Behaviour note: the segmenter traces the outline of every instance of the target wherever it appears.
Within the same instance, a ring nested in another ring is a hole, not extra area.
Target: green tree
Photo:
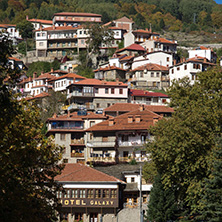
[[[222,138],[220,137],[217,143],[217,148],[214,153],[215,158],[214,158],[211,171],[210,174],[209,179],[206,179],[204,187],[204,195],[202,199],[204,205],[202,213],[203,217],[201,218],[211,222],[218,222],[222,221]]]
[[[159,23],[159,27],[162,29],[166,28],[165,27],[165,23],[163,19],[161,18],[160,22]]]
[[[165,189],[163,184],[162,183],[160,174],[159,176],[158,174],[155,178],[152,189],[151,190],[147,213],[147,219],[150,221],[161,222],[166,221],[170,221],[170,220],[174,221],[177,217],[178,210],[177,207],[176,199],[174,194],[175,192],[172,188],[170,189]]]
[[[28,38],[32,38],[32,32],[34,29],[33,24],[30,22],[26,20],[25,20],[21,21],[21,22],[17,24],[16,28],[18,29],[20,34],[22,37],[22,38],[26,39]]]
[[[0,129],[1,134],[0,139],[0,190],[0,213],[1,221],[5,222],[10,221],[29,221],[38,222],[36,221],[48,222],[56,220],[56,215],[57,201],[55,193],[58,188],[58,184],[54,181],[54,177],[61,171],[62,167],[57,163],[61,157],[61,148],[55,147],[49,139],[45,139],[41,133],[41,129],[42,125],[40,121],[39,111],[36,107],[24,100],[18,101],[16,94],[12,94],[1,80],[0,85],[0,122],[1,120]],[[8,43],[6,39],[6,46],[1,40],[0,68],[1,79],[9,75],[13,81],[14,77],[9,71],[9,68],[5,65],[5,61],[12,52],[11,47],[6,47]]]
[[[215,146],[215,142],[214,138],[221,133],[222,119],[222,74],[220,66],[198,74],[198,79],[193,86],[187,78],[174,82],[168,94],[171,98],[170,105],[176,109],[172,118],[162,120],[150,131],[154,136],[154,141],[149,144],[147,150],[151,155],[152,160],[157,172],[162,175],[162,181],[165,187],[172,187],[176,188],[176,198],[182,209],[184,216],[193,216],[198,214],[200,208],[199,203],[201,192],[201,185],[209,173],[210,161],[212,158],[212,151]]]
[[[27,73],[28,76],[32,76],[35,71],[38,74],[36,75],[40,75],[42,71],[43,72],[49,72],[51,68],[51,64],[49,62],[37,61],[39,62],[34,62],[29,65]]]

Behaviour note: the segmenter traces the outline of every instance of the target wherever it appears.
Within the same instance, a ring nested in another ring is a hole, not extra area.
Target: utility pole
[[[142,168],[140,165],[140,222],[143,222],[143,216],[142,201]]]

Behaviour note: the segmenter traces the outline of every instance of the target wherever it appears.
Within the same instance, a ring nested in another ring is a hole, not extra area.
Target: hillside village
[[[152,31],[152,27],[145,29],[134,29],[134,21],[128,17],[123,17],[103,24],[113,35],[113,41],[108,45],[100,45],[100,53],[106,53],[109,48],[114,49],[114,54],[105,61],[101,61],[94,69],[94,78],[87,78],[75,72],[76,61],[66,61],[62,63],[59,70],[52,69],[46,73],[42,72],[38,77],[36,73],[28,77],[23,71],[16,85],[11,85],[6,78],[5,82],[15,93],[19,93],[19,100],[25,99],[31,103],[36,102],[40,108],[47,102],[47,98],[51,96],[51,91],[63,93],[66,99],[59,112],[48,118],[45,123],[47,127],[45,136],[52,137],[55,144],[64,147],[62,160],[66,165],[62,174],[55,179],[66,189],[66,193],[58,192],[56,196],[60,199],[62,206],[60,220],[69,222],[80,221],[89,222],[138,221],[141,213],[145,215],[152,185],[152,181],[147,181],[142,177],[139,169],[143,167],[145,162],[150,161],[150,157],[146,152],[146,143],[154,139],[148,130],[154,126],[158,121],[164,118],[169,118],[174,114],[174,109],[168,106],[170,99],[166,92],[174,81],[187,77],[192,85],[198,78],[198,73],[205,71],[212,67],[216,67],[218,59],[216,54],[210,47],[198,46],[188,51],[188,58],[178,57],[177,50],[178,44],[176,40],[163,38],[160,34]],[[54,14],[52,21],[26,18],[34,27],[33,36],[35,43],[35,56],[41,60],[52,60],[56,58],[61,59],[66,56],[67,51],[73,51],[80,52],[86,50],[89,37],[89,29],[84,24],[95,23],[101,24],[102,16],[98,14],[86,13],[61,12]],[[0,31],[6,30],[14,43],[21,40],[19,32],[14,25],[0,24]],[[9,57],[9,63],[12,69],[17,68],[21,70],[27,69],[25,62],[15,57]],[[124,48],[117,48],[122,41]]]

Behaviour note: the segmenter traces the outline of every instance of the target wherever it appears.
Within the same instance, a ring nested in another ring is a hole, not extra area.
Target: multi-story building
[[[210,48],[204,47],[205,46],[200,46],[198,47],[197,47],[191,50],[188,50],[189,56],[189,58],[200,57],[204,57],[209,61],[213,63],[216,63],[217,59],[217,56],[215,52]]]
[[[61,12],[59,13],[55,13],[53,16],[53,24],[57,26],[64,26],[66,25],[74,27],[88,23],[101,23],[101,15],[99,14],[76,12]]]
[[[166,67],[158,64],[148,63],[148,64],[140,66],[134,69],[129,72],[129,77],[128,82],[130,83],[130,87],[133,88],[148,89],[146,88],[155,89],[155,88],[160,89],[164,88],[164,89],[168,88],[170,83],[169,74],[169,69]]]
[[[55,115],[47,120],[48,130],[46,135],[54,135],[55,140],[55,144],[62,146],[65,148],[63,156],[63,160],[68,163],[85,162],[85,154],[86,146],[87,142],[85,133],[87,129],[98,123],[107,119],[107,117],[101,114],[96,114],[92,112],[81,110],[77,111],[79,112],[74,112],[59,116]]]
[[[151,36],[151,38],[140,44],[147,50],[147,52],[161,51],[173,53],[176,53],[177,47],[177,43],[178,42],[174,41],[159,37],[160,36]]]
[[[77,82],[73,83],[69,86],[67,88],[67,98],[70,105],[69,109],[79,109],[80,107],[93,110],[100,110],[118,102],[127,102],[128,96],[128,85],[118,81],[114,82],[108,82],[103,80],[91,79],[87,79]]]
[[[88,33],[87,30],[82,27],[71,27],[73,26],[56,27],[54,24],[53,26],[48,28],[36,30],[35,32],[36,48],[36,55],[39,57],[46,57],[46,56],[54,58],[55,57],[61,57],[66,55],[67,51],[71,50],[72,51],[79,51],[79,49],[86,48],[86,41],[88,37]]]
[[[140,106],[140,108],[136,110],[114,117],[95,125],[91,127],[87,130],[87,153],[85,154],[88,162],[104,161],[105,162],[128,162],[135,158],[139,162],[143,161],[148,160],[148,156],[146,154],[145,147],[146,141],[151,139],[151,136],[147,130],[162,118],[161,116],[152,112],[148,110],[145,110],[143,106]]]
[[[215,65],[215,64],[208,61],[207,58],[203,57],[197,57],[199,56],[192,58],[185,60],[185,59],[180,63],[174,65],[169,68],[170,84],[175,78],[175,80],[179,80],[183,78],[184,77],[188,77],[192,85],[193,83],[194,85],[195,80],[199,79],[198,78],[197,74],[200,72],[207,70],[207,68]]]
[[[59,221],[67,221],[72,222],[76,221],[89,222],[96,222],[101,221],[106,222],[117,221],[117,214],[119,210],[123,208],[123,190],[125,186],[125,182],[112,176],[106,174],[87,166],[80,164],[66,164],[61,174],[55,177],[55,180],[64,188],[65,192],[60,191],[56,194],[61,204],[60,215]]]

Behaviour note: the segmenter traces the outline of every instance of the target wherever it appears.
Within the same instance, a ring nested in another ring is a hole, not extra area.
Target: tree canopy
[[[14,74],[7,65],[7,58],[12,54],[12,48],[7,39],[1,38],[0,43],[1,47],[0,62],[0,74],[1,78],[0,87],[0,133],[0,175],[0,213],[1,221],[31,221],[35,222],[40,221],[45,222],[56,220],[57,199],[55,193],[58,189],[58,184],[54,181],[54,177],[60,173],[62,166],[57,163],[61,158],[61,148],[54,146],[51,139],[45,139],[41,132],[42,124],[40,120],[40,114],[38,108],[25,100],[18,101],[16,94],[13,94],[5,84],[3,80],[7,77],[9,81],[17,80],[19,73]]]
[[[209,170],[211,166],[212,154],[215,147],[215,137],[221,134],[222,118],[222,72],[220,66],[198,74],[198,79],[193,86],[187,78],[177,81],[175,81],[167,94],[171,97],[171,105],[175,110],[172,118],[160,120],[151,131],[154,136],[154,141],[148,144],[147,151],[151,154],[152,162],[151,167],[155,167],[155,169],[162,177],[162,181],[165,187],[171,187],[176,188],[176,196],[181,212],[185,216],[194,216],[199,213],[200,207],[201,187],[204,181],[209,175]],[[145,167],[149,169],[149,164]]]

